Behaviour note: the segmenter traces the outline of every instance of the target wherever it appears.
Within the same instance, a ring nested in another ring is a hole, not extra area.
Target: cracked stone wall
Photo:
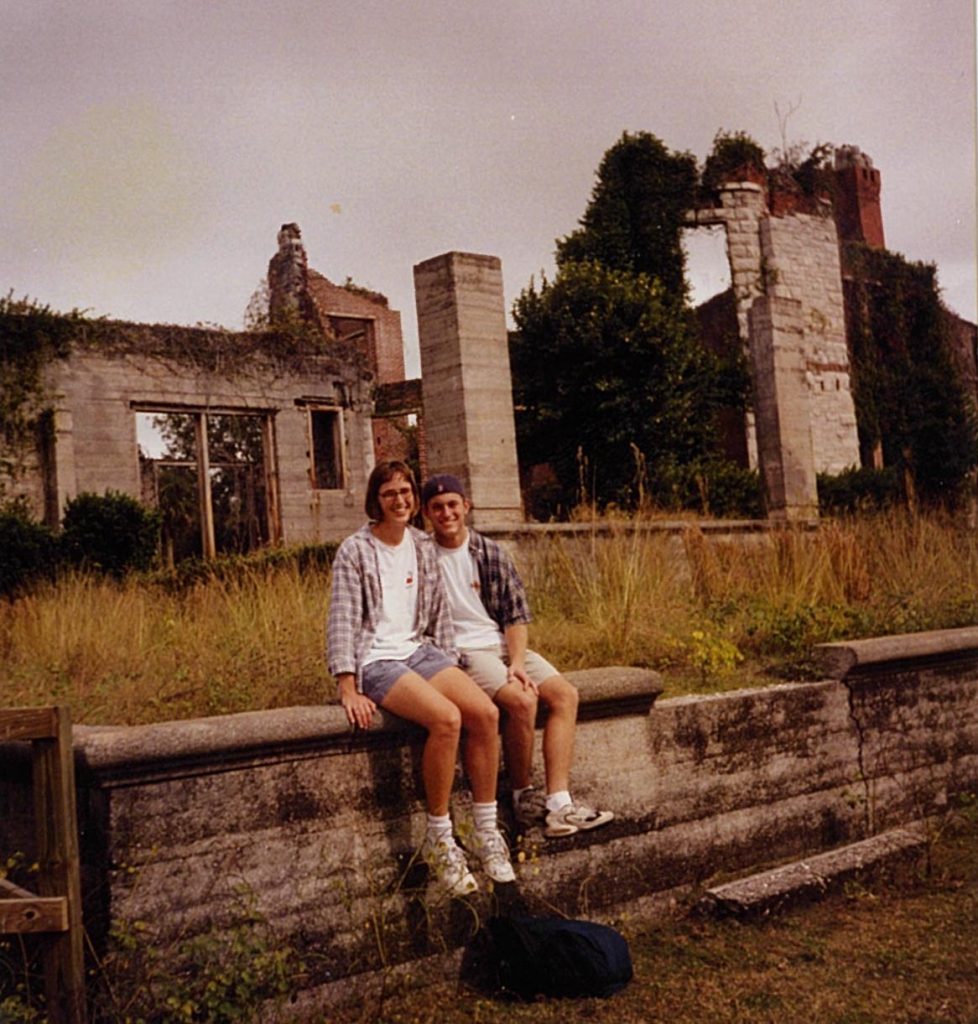
[[[945,811],[958,794],[978,790],[978,628],[831,646],[844,654],[870,643],[887,646],[883,656],[833,669],[834,679],[660,701],[648,710],[657,690],[654,672],[609,668],[572,675],[583,694],[574,775],[574,792],[617,813],[606,828],[556,841],[525,840],[518,886],[532,908],[583,916],[662,913],[718,874],[741,874],[772,863],[803,858]],[[386,965],[444,954],[465,942],[492,904],[487,896],[431,913],[417,899],[424,881],[412,859],[423,832],[418,736],[392,723],[366,734],[350,735],[341,708],[289,709],[132,728],[76,729],[87,922],[96,931],[124,920],[148,920],[166,936],[207,930],[233,909],[234,890],[244,885],[282,940],[310,957],[309,990],[293,1008],[296,1022],[329,992],[350,991]],[[30,798],[22,753],[0,746],[0,850],[29,849],[25,828]]]

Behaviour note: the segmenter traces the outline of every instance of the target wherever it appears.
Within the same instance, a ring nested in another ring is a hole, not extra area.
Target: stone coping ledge
[[[708,889],[695,908],[698,913],[719,916],[749,917],[768,914],[803,901],[816,898],[857,876],[870,873],[897,860],[912,858],[925,849],[929,841],[928,830],[924,822],[919,821],[838,848]]]
[[[639,532],[681,535],[693,529],[708,535],[762,534],[785,529],[785,522],[762,519],[748,519],[712,520],[690,519],[691,520],[611,521],[568,523],[538,523],[522,522],[505,525],[478,525],[479,532],[497,539],[523,539],[537,537],[612,536],[618,534]],[[796,529],[818,530],[818,519],[792,520],[789,527]]]
[[[884,665],[895,666],[904,663],[925,660],[950,659],[978,653],[978,625],[956,629],[938,630],[816,645],[815,656],[818,666],[831,678],[844,681],[849,675],[872,671]]]
[[[368,731],[352,730],[339,704],[293,707],[133,726],[75,726],[72,733],[79,773],[109,779],[134,773],[141,774],[155,764],[169,771],[193,766],[223,770],[239,762],[303,755],[332,748],[341,750],[400,745],[422,735],[420,728],[383,711]],[[579,721],[649,713],[662,688],[660,674],[649,669],[613,666],[565,673],[580,691]]]

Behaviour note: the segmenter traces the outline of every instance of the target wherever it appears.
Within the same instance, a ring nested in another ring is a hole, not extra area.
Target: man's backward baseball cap
[[[426,507],[430,500],[438,495],[446,493],[454,493],[465,499],[465,492],[462,484],[458,478],[451,474],[438,474],[429,478],[425,483],[421,492],[421,504]]]

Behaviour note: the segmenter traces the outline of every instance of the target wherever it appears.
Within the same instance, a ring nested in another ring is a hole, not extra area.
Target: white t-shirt
[[[382,603],[377,629],[371,647],[364,660],[364,665],[383,660],[406,660],[420,647],[419,642],[414,639],[418,589],[418,573],[417,556],[414,541],[408,532],[397,546],[387,544],[374,537],[379,563]]]
[[[455,629],[456,646],[463,650],[478,650],[501,647],[502,635],[497,625],[488,614],[481,600],[478,567],[466,543],[457,548],[446,548],[436,544],[440,568],[446,585],[451,615]]]

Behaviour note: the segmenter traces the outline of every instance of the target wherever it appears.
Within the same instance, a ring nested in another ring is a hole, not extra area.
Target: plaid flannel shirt
[[[508,625],[530,623],[531,615],[523,582],[511,558],[501,545],[470,528],[468,546],[470,552],[475,559],[479,575],[480,597],[487,612],[503,632]]]
[[[332,583],[326,635],[328,669],[334,677],[348,673],[356,675],[357,689],[361,691],[361,667],[375,636],[380,615],[382,599],[380,572],[375,539],[368,524],[342,542],[332,563]],[[422,531],[408,527],[417,555],[419,586],[413,639],[421,643],[431,643],[457,662],[460,655],[454,645],[454,634],[443,580],[434,550]]]

